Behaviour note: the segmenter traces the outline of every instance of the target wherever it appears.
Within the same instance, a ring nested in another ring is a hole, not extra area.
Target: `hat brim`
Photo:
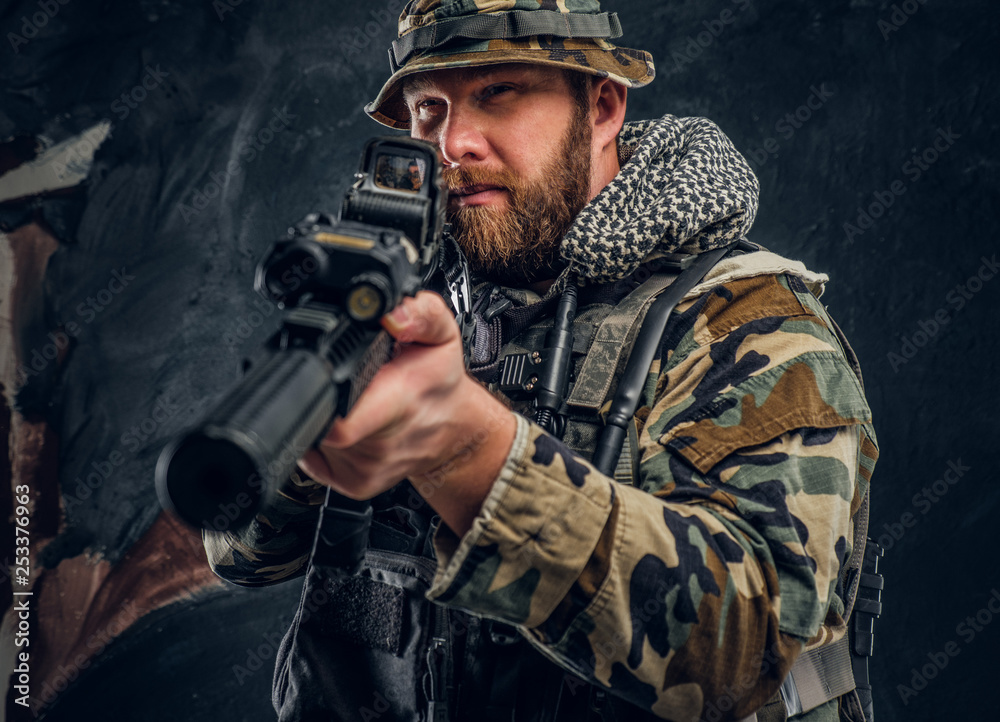
[[[473,43],[464,43],[450,49],[438,49],[408,62],[387,80],[375,100],[365,106],[365,112],[378,122],[391,128],[407,130],[410,126],[410,116],[403,97],[403,79],[411,75],[450,68],[473,67],[509,63],[525,63],[570,69],[599,77],[607,77],[629,88],[641,87],[651,82],[655,76],[653,58],[648,52],[615,46],[601,39],[562,39],[540,38],[536,36],[519,40],[492,40]]]

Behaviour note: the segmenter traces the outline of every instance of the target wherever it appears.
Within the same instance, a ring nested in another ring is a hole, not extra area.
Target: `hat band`
[[[479,40],[511,39],[542,35],[566,38],[616,38],[622,36],[622,29],[616,13],[585,14],[579,13],[564,13],[547,10],[517,10],[498,13],[482,14],[439,21],[415,29],[393,42],[389,54],[392,71],[396,72],[417,52],[437,47],[455,38]]]

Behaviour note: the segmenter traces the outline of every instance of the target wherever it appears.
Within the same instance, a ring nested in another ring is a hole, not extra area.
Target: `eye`
[[[432,111],[439,106],[443,104],[441,100],[432,96],[406,98],[406,104],[412,116],[414,116]]]
[[[491,99],[513,90],[515,89],[512,85],[505,83],[496,83],[485,88],[480,97],[485,100]]]

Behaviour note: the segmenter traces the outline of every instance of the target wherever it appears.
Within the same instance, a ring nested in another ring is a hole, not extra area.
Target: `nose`
[[[441,150],[445,163],[450,166],[456,166],[462,163],[485,160],[489,154],[489,144],[486,137],[482,119],[472,110],[453,104],[448,109],[446,118],[439,128],[437,141]]]

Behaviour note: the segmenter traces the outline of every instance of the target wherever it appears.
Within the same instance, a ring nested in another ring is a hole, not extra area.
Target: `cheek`
[[[427,111],[421,112],[417,111],[410,114],[410,137],[415,139],[424,140],[437,143],[438,139],[437,136],[441,124],[440,119],[437,114]]]
[[[572,124],[575,114],[575,107],[570,100],[560,98],[558,102],[542,102],[537,104],[528,115],[525,120],[524,129],[534,138],[541,139],[541,144],[548,147],[558,148],[560,142]]]
[[[507,163],[514,169],[530,178],[537,177],[541,170],[560,154],[564,136],[570,120],[561,121],[558,115],[554,118],[550,115],[532,113],[526,118],[504,133],[502,141],[506,147]]]
[[[435,139],[431,137],[431,134],[427,123],[419,121],[420,120],[415,121],[411,119],[410,137],[416,139],[434,142]]]

